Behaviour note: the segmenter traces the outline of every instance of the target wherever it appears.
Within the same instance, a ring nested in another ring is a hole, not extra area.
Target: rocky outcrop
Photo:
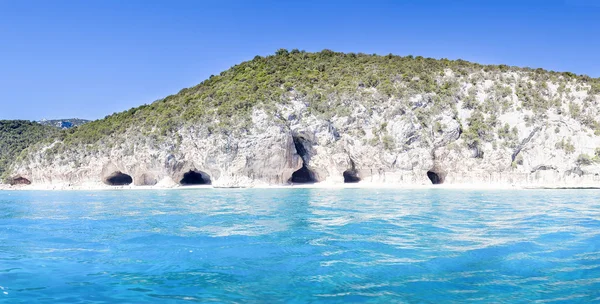
[[[533,132],[522,131],[524,138],[519,146],[520,164],[516,164],[513,149],[489,145],[482,147],[483,158],[475,157],[470,148],[462,143],[458,135],[457,122],[449,117],[445,128],[433,135],[414,124],[405,116],[394,117],[385,128],[394,145],[386,148],[383,143],[371,143],[368,138],[354,136],[348,125],[348,118],[337,118],[330,121],[321,120],[300,110],[293,119],[281,124],[269,118],[264,112],[256,111],[254,115],[255,127],[243,136],[234,138],[223,135],[208,136],[197,129],[180,129],[178,135],[183,139],[177,153],[142,144],[136,144],[133,153],[127,153],[124,147],[116,147],[109,151],[100,151],[94,154],[70,154],[68,161],[48,166],[43,161],[42,154],[33,156],[29,162],[21,164],[14,169],[15,181],[30,180],[36,183],[75,184],[100,181],[110,185],[154,185],[162,181],[171,184],[211,184],[217,187],[248,187],[260,185],[317,182],[343,183],[348,182],[405,184],[474,183],[533,185],[578,185],[583,183],[600,185],[600,168],[595,164],[583,166],[577,164],[577,154],[593,153],[596,146],[600,146],[598,138],[575,133],[558,134],[548,128]],[[371,135],[374,127],[382,123],[374,117],[364,117],[360,129]],[[574,152],[568,153],[555,147],[566,136],[573,138]],[[75,167],[74,160],[81,164]],[[288,107],[281,111],[291,111]]]

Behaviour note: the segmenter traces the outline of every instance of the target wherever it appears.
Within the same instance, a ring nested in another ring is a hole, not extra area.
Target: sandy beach
[[[356,183],[341,183],[319,182],[321,183],[307,184],[273,185],[267,185],[263,184],[246,187],[233,187],[206,185],[185,186],[177,185],[165,185],[143,186],[128,185],[124,186],[111,186],[100,183],[89,183],[81,185],[42,184],[22,185],[14,185],[0,184],[0,191],[91,191],[114,190],[178,190],[201,189],[292,189],[299,188],[322,189],[405,189],[409,190],[414,189],[453,189],[476,190],[509,190],[532,189],[600,189],[599,185],[587,185],[583,184],[578,186],[555,184],[529,184],[525,185],[487,184],[443,184],[439,185],[425,184],[411,184],[377,183],[362,182]]]

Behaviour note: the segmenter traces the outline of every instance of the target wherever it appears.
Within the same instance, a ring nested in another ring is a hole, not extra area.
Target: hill
[[[17,159],[21,152],[31,145],[49,137],[55,136],[58,132],[58,130],[54,128],[45,126],[34,122],[21,120],[0,120],[0,176],[3,176],[9,165]]]
[[[316,53],[280,50],[271,56],[254,58],[208,79],[200,84],[150,104],[112,115],[63,133],[59,137],[39,144],[12,168],[11,178],[33,179],[34,183],[83,185],[89,183],[152,185],[157,183],[166,184],[212,183],[217,186],[245,186],[323,181],[413,184],[438,183],[561,184],[596,183],[598,169],[595,162],[600,144],[600,123],[597,119],[599,109],[600,80],[582,75],[500,65],[482,65],[465,61],[405,56],[336,53],[328,50]]]

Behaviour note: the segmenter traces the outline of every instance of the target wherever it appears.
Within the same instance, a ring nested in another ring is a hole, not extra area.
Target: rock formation
[[[244,187],[322,182],[335,183],[381,183],[398,185],[453,184],[474,184],[540,186],[600,186],[600,125],[595,119],[600,111],[597,79],[563,73],[417,58],[340,54],[312,54],[291,52],[254,60],[235,67],[194,88],[187,89],[172,97],[77,128],[72,135],[39,144],[11,166],[10,178],[30,181],[35,184],[78,185],[101,182],[111,185],[184,185],[209,184],[216,187]],[[276,85],[276,96],[241,104],[230,101],[233,111],[238,107],[247,114],[235,114],[233,123],[222,113],[223,103],[215,100],[232,91],[222,90],[207,91],[227,81],[229,90],[234,90],[250,80],[244,73],[256,72],[258,63],[265,73],[284,74]],[[366,70],[382,70],[390,59],[429,70],[425,76],[419,71],[412,74],[401,68],[376,75],[372,83],[369,75],[352,80],[350,89],[335,89],[333,71],[342,69],[356,60],[365,60]],[[305,84],[301,89],[285,80],[286,74],[268,65],[269,60],[311,60],[320,57],[318,62],[302,62],[315,70],[313,86]],[[86,142],[80,139],[94,128],[100,129],[111,124],[109,132]],[[160,128],[161,122],[150,123],[153,112],[173,123],[167,128]],[[187,117],[198,104],[205,104],[197,121]],[[167,112],[174,107],[181,110],[177,113]],[[308,87],[318,91],[316,98]],[[122,121],[115,128],[113,121]]]

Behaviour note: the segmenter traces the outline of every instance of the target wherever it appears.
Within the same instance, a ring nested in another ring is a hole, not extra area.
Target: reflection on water
[[[383,302],[543,302],[550,301],[581,302],[600,301],[600,194],[593,191],[506,191],[315,189],[261,189],[229,190],[200,189],[175,191],[0,192],[0,302],[20,303],[43,302],[148,302],[181,301],[250,302],[315,301],[350,302],[374,301]]]

